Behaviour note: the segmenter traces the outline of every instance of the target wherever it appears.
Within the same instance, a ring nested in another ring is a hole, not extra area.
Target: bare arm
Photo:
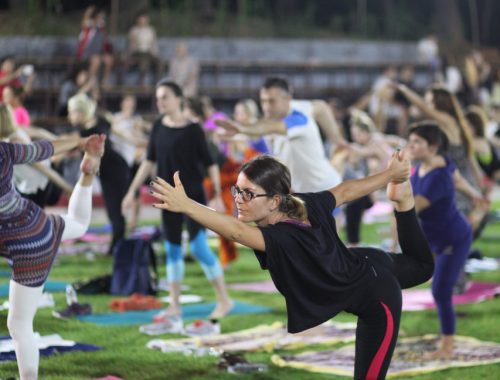
[[[268,119],[262,119],[254,124],[250,125],[244,125],[237,122],[233,120],[216,120],[215,122],[218,126],[223,128],[230,134],[242,133],[252,137],[258,137],[263,136],[269,134],[276,134],[287,135],[287,129],[285,123],[282,121],[276,121]]]
[[[415,210],[417,214],[418,214],[426,209],[431,205],[430,201],[426,198],[420,195],[416,195],[415,198]]]
[[[141,186],[147,178],[151,173],[154,166],[153,162],[148,160],[144,160],[141,164],[133,180],[128,189],[127,193],[122,201],[121,209],[124,215],[128,209],[132,207],[135,193],[139,190]]]
[[[340,145],[343,146],[347,146],[347,143],[341,133],[337,123],[330,108],[327,103],[322,100],[312,100],[313,110],[313,116],[317,123],[329,142],[334,146]]]
[[[47,177],[52,182],[68,194],[71,194],[73,190],[73,186],[72,186],[56,171],[44,165],[39,162],[31,163],[32,166]]]
[[[465,195],[469,198],[474,201],[479,201],[483,199],[482,194],[475,188],[462,176],[458,170],[455,170],[453,174],[453,178],[456,189]]]
[[[395,87],[401,92],[402,92],[409,102],[411,103],[416,107],[428,117],[436,121],[438,125],[443,131],[447,136],[457,136],[458,132],[454,127],[455,121],[451,116],[444,112],[439,111],[428,105],[422,97],[415,92],[404,85],[399,84]]]
[[[25,129],[25,130],[30,137],[30,138],[35,139],[43,139],[51,141],[57,139],[57,135],[54,134],[41,127],[29,126],[29,127]]]
[[[410,170],[410,160],[401,152],[396,152],[393,155],[386,169],[379,173],[365,178],[345,181],[337,186],[330,189],[330,191],[335,197],[337,206],[350,201],[360,198],[386,186],[390,182],[401,183],[409,178]]]
[[[183,213],[200,224],[230,240],[234,241],[256,250],[265,251],[265,244],[263,236],[260,230],[256,227],[250,226],[240,221],[233,217],[215,211],[188,198],[184,190],[177,171],[174,176],[175,188],[160,178],[154,179],[152,187],[152,195],[160,201],[152,206],[161,209],[176,212]]]

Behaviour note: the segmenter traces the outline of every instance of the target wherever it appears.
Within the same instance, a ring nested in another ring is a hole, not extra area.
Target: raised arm
[[[318,125],[332,146],[336,147],[337,146],[346,147],[348,144],[342,135],[336,121],[330,108],[325,101],[321,100],[312,100],[313,110],[313,116]]]
[[[337,206],[362,197],[386,186],[389,182],[399,183],[403,182],[409,178],[410,172],[410,161],[404,152],[400,152],[396,151],[393,155],[386,169],[379,173],[362,179],[350,180],[343,182],[337,186],[330,189],[330,191],[335,197]]]
[[[174,176],[174,182],[175,186],[172,186],[162,179],[157,177],[152,183],[151,189],[151,194],[160,201],[152,206],[173,212],[183,213],[200,224],[230,240],[234,241],[256,250],[265,251],[265,244],[263,236],[260,230],[256,227],[250,226],[240,221],[233,217],[215,211],[188,198],[184,190],[179,175],[177,171]]]
[[[240,133],[253,137],[259,137],[264,136],[270,134],[278,134],[287,135],[287,129],[285,123],[282,121],[276,121],[268,119],[262,119],[258,121],[254,124],[244,125],[237,122],[233,120],[228,119],[224,120],[216,120],[215,123],[220,127],[226,130],[226,133],[232,135]]]
[[[454,135],[458,132],[454,129],[455,120],[451,116],[444,112],[437,110],[431,106],[427,104],[423,98],[417,93],[406,86],[401,84],[395,84],[395,89],[399,90],[406,98],[409,102],[420,110],[425,116],[434,120],[438,123],[438,125],[443,131],[447,136]]]

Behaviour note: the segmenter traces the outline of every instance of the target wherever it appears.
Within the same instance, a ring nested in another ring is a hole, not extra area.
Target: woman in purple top
[[[7,325],[14,344],[19,371],[21,379],[36,379],[38,374],[39,353],[33,329],[33,320],[42,294],[43,286],[51,267],[61,240],[76,238],[84,234],[90,224],[92,193],[92,181],[100,162],[100,157],[103,153],[104,136],[95,135],[87,138],[75,137],[22,144],[0,142],[0,255],[8,259],[13,272],[9,287],[9,311],[7,319]],[[13,165],[30,163],[44,160],[56,154],[65,152],[77,148],[87,151],[81,166],[82,175],[70,198],[67,215],[49,215],[33,202],[24,198],[15,190],[12,179],[13,173]],[[0,129],[11,127],[12,120],[9,109],[4,105],[0,105]]]
[[[433,121],[424,121],[411,127],[409,134],[409,150],[413,158],[419,162],[411,179],[415,200],[415,207],[421,223],[422,228],[428,240],[435,257],[435,266],[432,284],[432,292],[438,311],[440,321],[442,338],[439,349],[431,354],[431,358],[451,358],[453,354],[453,339],[455,332],[455,314],[452,301],[453,288],[464,265],[472,242],[472,229],[465,216],[458,210],[455,199],[455,183],[458,189],[467,190],[463,185],[461,177],[455,178],[459,175],[456,167],[449,158],[443,155],[446,151],[448,146],[448,138]]]

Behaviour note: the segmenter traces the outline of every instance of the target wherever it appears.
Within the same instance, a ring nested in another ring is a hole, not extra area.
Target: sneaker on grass
[[[220,324],[217,320],[214,319],[210,320],[197,320],[192,323],[186,327],[185,331],[186,335],[193,336],[203,336],[218,335],[221,331]]]
[[[164,317],[162,321],[144,325],[140,326],[139,329],[140,332],[145,334],[155,336],[153,335],[170,334],[183,334],[184,332],[183,323],[182,318],[173,316],[175,317]]]
[[[87,303],[83,304],[73,303],[64,310],[57,311],[53,311],[52,314],[54,317],[64,319],[80,316],[90,315],[92,313],[92,309],[91,305]]]

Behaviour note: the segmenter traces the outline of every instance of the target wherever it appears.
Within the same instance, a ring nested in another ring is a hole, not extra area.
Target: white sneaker
[[[205,336],[216,335],[220,334],[221,330],[219,321],[213,320],[197,320],[192,323],[186,327],[185,331],[186,335],[191,336]]]
[[[139,331],[146,334],[151,336],[165,334],[184,334],[184,331],[182,318],[178,317],[165,317],[163,321],[155,323],[143,325],[139,327]]]

